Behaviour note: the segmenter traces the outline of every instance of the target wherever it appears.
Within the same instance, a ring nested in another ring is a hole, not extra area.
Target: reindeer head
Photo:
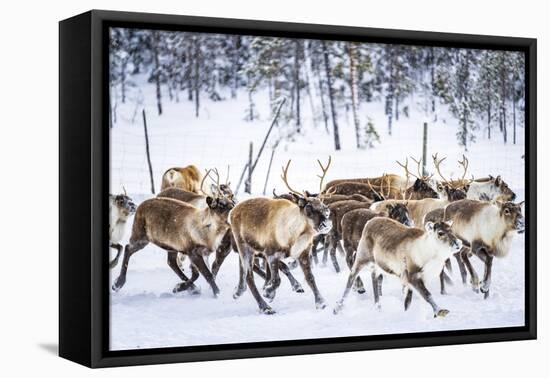
[[[446,249],[450,249],[450,253],[453,254],[461,250],[462,246],[462,242],[452,231],[452,222],[447,222],[442,221],[438,222],[426,222],[425,228],[429,236],[435,240],[441,246]]]
[[[412,222],[410,218],[408,209],[406,204],[398,203],[394,204],[388,204],[387,207],[388,214],[390,218],[395,220],[401,223],[406,226],[410,227],[412,226]]]
[[[223,198],[235,205],[237,201],[236,200],[233,192],[230,186],[229,177],[229,166],[228,168],[228,175],[225,183],[220,184],[220,179],[218,171],[216,168],[207,170],[201,182],[200,190],[203,194],[208,196],[208,194],[204,192],[203,188],[205,179],[208,177],[212,180],[211,188],[211,192],[215,198],[219,199]],[[215,178],[212,177],[211,174],[215,176]]]
[[[503,200],[506,201],[513,201],[516,199],[516,195],[509,187],[507,183],[503,181],[500,175],[495,178],[493,176],[489,176],[490,179],[493,184],[494,188],[494,189],[498,194],[499,192],[498,197]]]
[[[522,213],[522,209],[521,208],[525,201],[515,204],[512,202],[502,202],[497,199],[496,204],[500,210],[500,216],[504,221],[509,229],[515,230],[519,233],[523,233],[525,230],[525,219]]]
[[[426,198],[439,198],[438,194],[433,187],[432,176],[423,175],[421,171],[422,159],[418,160],[411,158],[417,165],[417,176],[408,169],[408,157],[406,160],[405,164],[403,164],[398,161],[396,163],[405,169],[406,176],[407,182],[407,188],[405,192],[405,197],[408,199],[418,200]],[[409,182],[410,176],[415,178],[414,184],[409,187]]]
[[[137,207],[130,197],[126,194],[110,195],[110,196],[114,204],[117,208],[121,215],[127,217],[135,213]]]
[[[435,168],[442,181],[436,182],[436,190],[441,198],[446,198],[449,202],[460,200],[466,198],[469,187],[472,180],[465,179],[467,172],[469,162],[465,155],[463,155],[463,159],[457,163],[463,167],[463,174],[461,179],[454,182],[455,184],[451,181],[446,179],[443,175],[440,168],[441,164],[446,158],[446,157],[439,159],[437,153],[432,157]]]
[[[299,208],[301,213],[308,219],[311,226],[318,234],[327,234],[332,228],[332,222],[330,219],[330,209],[322,201],[318,195],[312,194],[307,191],[301,192],[295,190],[288,184],[288,171],[291,161],[290,159],[285,167],[283,167],[281,178],[287,187],[289,191],[288,195],[292,197],[291,201],[295,203]],[[322,189],[323,181],[327,171],[331,163],[331,159],[330,157],[327,165],[324,167],[318,159],[318,162],[324,174],[318,176],[320,179],[320,189]],[[274,191],[274,196],[286,199],[287,194],[279,196],[277,196]]]
[[[229,212],[235,205],[233,201],[227,198],[223,197],[216,197],[207,196],[206,200],[207,206],[208,204],[209,209],[221,215],[227,215]]]

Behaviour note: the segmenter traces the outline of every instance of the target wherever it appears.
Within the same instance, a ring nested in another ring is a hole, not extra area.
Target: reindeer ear
[[[207,196],[206,200],[207,204],[210,208],[214,208],[216,207],[216,203],[215,199],[209,196]]]
[[[306,206],[307,202],[304,198],[300,197],[297,197],[297,204],[300,208],[304,208]]]
[[[434,223],[430,221],[428,221],[427,223],[426,221],[425,227],[426,231],[431,232],[434,230]]]
[[[453,223],[453,220],[450,220],[445,222],[449,227],[452,227]]]
[[[495,180],[495,183],[498,187],[501,184],[502,180],[500,175],[498,175]]]

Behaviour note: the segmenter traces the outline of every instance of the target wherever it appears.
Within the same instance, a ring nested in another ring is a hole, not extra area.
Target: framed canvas
[[[536,39],[102,11],[94,10],[60,22],[60,194],[59,355],[90,367],[100,367],[531,339],[536,338]]]

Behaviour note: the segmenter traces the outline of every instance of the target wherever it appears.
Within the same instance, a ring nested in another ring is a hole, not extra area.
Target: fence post
[[[265,181],[263,191],[263,195],[266,195],[266,192],[269,179],[270,172],[272,165],[272,164],[274,157],[275,151],[278,145],[278,143],[273,146],[271,155],[269,163]]]
[[[248,170],[248,174],[247,178],[245,182],[245,192],[251,194],[251,187],[253,168],[254,170],[253,163],[253,144],[254,143],[250,142],[249,149],[249,155]]]
[[[153,176],[153,172],[150,155],[149,143],[147,127],[146,116],[145,109],[142,110],[144,129],[145,138],[146,152],[148,165],[150,177],[151,188],[152,194],[155,194],[155,188]]]
[[[426,168],[427,157],[427,153],[428,133],[428,123],[425,121],[423,125],[423,142],[422,163],[422,167],[423,175],[426,176],[428,175]]]

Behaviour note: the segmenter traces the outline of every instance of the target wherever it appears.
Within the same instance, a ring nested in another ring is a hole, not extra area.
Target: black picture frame
[[[59,22],[59,141],[60,167],[59,282],[59,356],[90,367],[101,367],[288,355],[489,342],[533,339],[537,336],[536,297],[536,72],[536,39],[396,30],[260,21],[93,10]],[[358,41],[524,51],[526,66],[526,204],[527,234],[525,249],[526,265],[525,326],[521,327],[320,339],[119,351],[108,351],[108,255],[104,252],[108,241],[108,182],[109,178],[108,115],[108,27],[121,26],[157,29]]]

